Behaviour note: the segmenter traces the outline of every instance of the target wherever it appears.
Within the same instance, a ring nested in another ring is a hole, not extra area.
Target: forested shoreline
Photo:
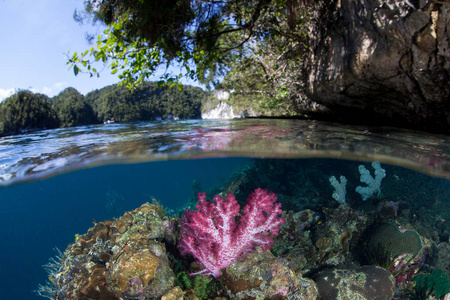
[[[94,124],[100,124],[112,118],[117,122],[147,121],[159,118],[166,118],[170,115],[182,119],[193,119],[201,117],[201,105],[210,94],[197,87],[185,86],[180,90],[177,86],[172,88],[162,87],[155,83],[149,82],[141,85],[133,91],[121,85],[112,85],[90,92],[84,96],[72,87],[67,88],[56,96],[51,98],[43,94],[36,93],[26,90],[20,90],[0,103],[0,136],[12,135],[36,130],[78,126]]]

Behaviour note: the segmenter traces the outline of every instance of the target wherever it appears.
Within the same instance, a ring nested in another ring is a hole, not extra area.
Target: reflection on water
[[[291,158],[308,157],[330,157],[383,162],[407,167],[438,176],[450,177],[450,142],[447,136],[400,129],[359,127],[315,121],[299,120],[246,119],[221,121],[207,120],[156,122],[148,122],[129,124],[117,124],[101,125],[43,131],[24,135],[0,138],[0,179],[4,185],[15,180],[31,179],[35,176],[44,176],[68,170],[106,163],[122,163],[198,157],[238,156]]]

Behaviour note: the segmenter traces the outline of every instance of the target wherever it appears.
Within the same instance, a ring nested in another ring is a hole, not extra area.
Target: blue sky
[[[112,76],[107,69],[103,70],[99,78],[90,78],[85,74],[76,76],[66,63],[67,59],[65,54],[69,51],[73,53],[83,51],[90,47],[85,38],[85,32],[99,34],[105,29],[98,25],[94,27],[90,25],[80,25],[73,20],[73,14],[75,9],[83,10],[83,0],[0,0],[0,100],[8,96],[17,89],[29,89],[34,92],[42,93],[51,97],[56,95],[68,86],[73,87],[83,94],[118,82],[117,74]]]

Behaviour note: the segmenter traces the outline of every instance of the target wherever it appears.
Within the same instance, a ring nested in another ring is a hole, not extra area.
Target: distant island
[[[45,95],[25,90],[20,90],[0,103],[0,136],[12,135],[36,130],[78,126],[94,124],[100,124],[112,119],[116,122],[144,121],[171,118],[190,119],[201,118],[201,110],[202,102],[208,98],[210,93],[206,92],[199,87],[184,86],[181,91],[178,87],[166,88],[152,82],[147,82],[136,88],[133,92],[121,85],[112,85],[90,92],[85,96],[78,92],[75,88],[69,87],[56,96],[51,98]]]

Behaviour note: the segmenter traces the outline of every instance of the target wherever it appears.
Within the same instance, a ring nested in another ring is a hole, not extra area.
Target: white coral
[[[330,176],[329,180],[331,184],[335,189],[332,195],[332,196],[337,202],[341,203],[345,203],[346,199],[346,187],[347,181],[346,177],[341,175],[340,178],[340,182],[337,180],[335,176]]]
[[[380,162],[372,162],[372,166],[374,169],[375,178],[371,175],[369,171],[362,165],[359,166],[358,169],[361,175],[360,177],[360,181],[367,184],[367,187],[360,186],[356,187],[356,192],[362,195],[362,200],[365,201],[372,197],[376,194],[376,197],[379,197],[381,193],[381,183],[382,179],[386,176],[385,170],[381,168]]]

